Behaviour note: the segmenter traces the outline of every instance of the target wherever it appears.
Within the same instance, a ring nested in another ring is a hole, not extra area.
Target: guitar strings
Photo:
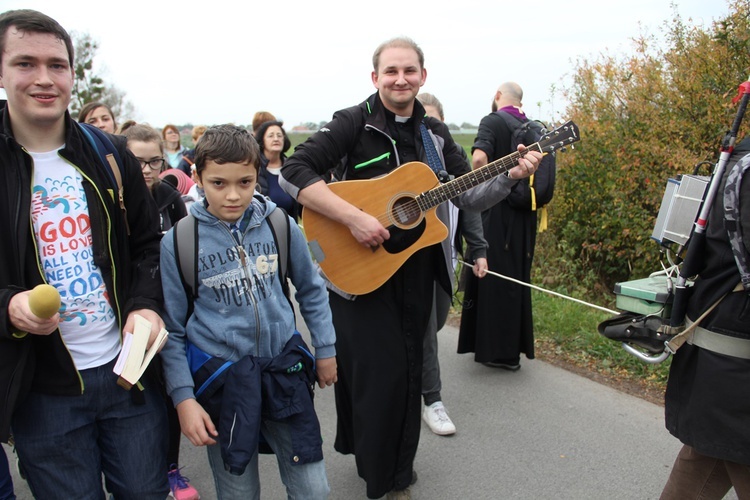
[[[397,209],[401,220],[406,220],[412,222],[420,219],[420,215],[430,209],[461,194],[466,191],[515,167],[528,151],[536,151],[541,153],[545,156],[550,153],[543,149],[552,146],[552,151],[565,147],[566,143],[572,143],[577,141],[577,128],[567,123],[544,136],[540,141],[528,146],[524,151],[516,151],[506,156],[467,173],[451,181],[418,195],[409,201],[399,205]],[[379,214],[376,218],[385,228],[395,224],[396,217],[392,217],[393,209],[390,213]]]
[[[521,152],[516,152],[463,175],[447,183],[443,184],[408,201],[395,207],[389,212],[377,215],[376,219],[385,227],[397,225],[396,221],[413,221],[419,218],[420,214],[436,206],[457,196],[481,183],[501,174],[517,165],[519,161],[534,145]],[[398,217],[393,213],[398,212]],[[419,202],[424,199],[424,203]]]
[[[376,219],[385,227],[394,225],[398,226],[397,221],[401,220],[412,222],[419,219],[421,214],[432,208],[461,194],[466,191],[515,167],[528,151],[537,151],[545,155],[549,154],[542,149],[541,141],[528,146],[524,151],[516,151],[506,156],[467,173],[451,181],[418,195],[407,202],[400,204],[389,212],[376,215]],[[560,131],[556,130],[544,139],[548,141],[551,135],[558,135]],[[559,141],[560,145],[564,145],[564,141]],[[393,214],[398,211],[398,218]]]

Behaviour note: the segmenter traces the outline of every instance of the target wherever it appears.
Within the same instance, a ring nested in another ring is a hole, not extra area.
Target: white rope
[[[537,286],[488,270],[487,273],[500,278],[546,293],[553,295],[585,305],[592,307],[611,314],[617,315],[621,312],[609,309],[561,294],[553,291],[547,290]],[[458,261],[472,269],[473,265],[460,260]]]

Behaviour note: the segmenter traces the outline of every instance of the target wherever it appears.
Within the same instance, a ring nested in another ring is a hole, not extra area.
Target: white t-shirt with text
[[[120,335],[115,316],[101,272],[94,263],[91,227],[86,195],[83,189],[81,174],[58,155],[57,151],[30,154],[34,163],[34,172],[31,211],[33,225],[44,277],[46,281],[60,292],[62,304],[60,311],[60,330],[77,368],[81,370],[100,366],[114,359],[120,351]]]

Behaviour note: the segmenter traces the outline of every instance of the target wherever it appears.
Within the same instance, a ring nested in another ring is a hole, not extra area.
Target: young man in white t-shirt
[[[124,209],[119,205],[117,182],[67,111],[73,84],[73,47],[69,35],[54,19],[33,10],[15,10],[0,14],[0,86],[8,93],[0,131],[0,234],[0,315],[0,393],[7,395],[0,410],[0,441],[6,441],[11,431],[32,493],[38,498],[102,498],[102,473],[107,488],[116,498],[163,499],[169,492],[164,467],[166,456],[166,417],[156,382],[148,374],[141,379],[143,385],[128,392],[118,386],[112,368],[120,351],[122,332],[132,331],[137,313],[152,323],[152,341],[163,325],[159,312],[162,299],[158,267],[160,238],[156,208],[142,179],[138,162],[127,152],[124,141],[111,135],[121,159],[120,172],[124,189]],[[62,307],[49,319],[37,317],[29,308],[29,291],[42,282],[50,284],[60,292]]]

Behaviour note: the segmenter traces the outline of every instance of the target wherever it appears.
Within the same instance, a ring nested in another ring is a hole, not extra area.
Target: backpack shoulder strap
[[[498,116],[503,119],[511,132],[513,133],[522,126],[525,122],[505,111],[499,110],[494,113]]]
[[[276,207],[271,213],[268,218],[270,227],[277,245],[279,269],[279,276],[285,293],[288,297],[289,289],[287,278],[290,240],[290,234],[289,217],[285,211],[280,207]]]
[[[743,237],[750,237],[750,235],[743,235],[739,211],[740,207],[741,188],[742,178],[750,166],[750,155],[746,155],[733,166],[726,179],[723,202],[724,206],[724,226],[727,231],[730,243],[739,272],[744,290],[750,293],[750,260],[747,253]]]
[[[105,133],[93,125],[86,123],[79,123],[80,129],[86,137],[96,152],[110,179],[117,188],[117,194],[118,202],[124,218],[127,234],[130,235],[130,230],[127,218],[127,211],[124,200],[124,190],[122,178],[122,168],[123,162],[117,150],[112,142]]]
[[[198,225],[194,216],[190,213],[175,224],[173,231],[175,257],[178,264],[179,273],[187,294],[192,300],[198,296],[198,285],[197,281],[198,269]],[[287,279],[289,255],[290,235],[289,218],[284,210],[277,207],[269,216],[269,223],[278,251],[279,275],[285,294],[288,294],[288,284]]]
[[[192,214],[188,213],[188,215],[179,220],[175,225],[173,231],[175,257],[178,264],[178,268],[183,285],[191,302],[198,295],[197,276],[198,258],[198,225],[196,219]]]
[[[529,119],[528,124],[528,128],[535,131],[537,136],[537,139],[541,137],[548,132],[547,125],[540,120],[534,119]]]
[[[118,190],[122,188],[122,161],[116,148],[107,135],[98,128],[88,123],[79,123],[80,128],[97,153],[103,165],[107,166],[109,171],[111,180],[118,186]]]

